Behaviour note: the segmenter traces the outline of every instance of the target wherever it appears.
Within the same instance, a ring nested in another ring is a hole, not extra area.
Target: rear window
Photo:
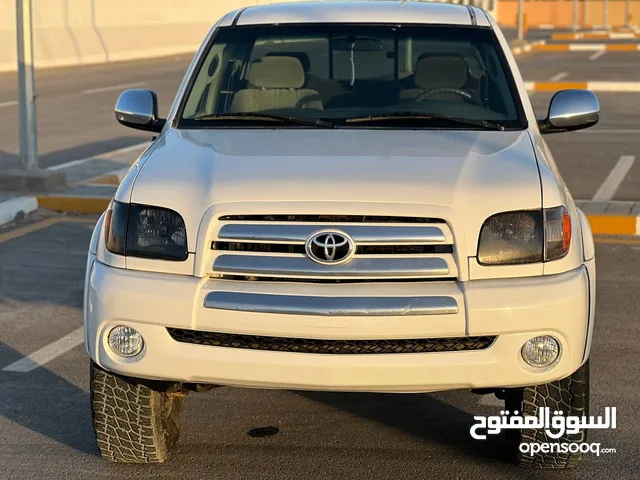
[[[336,126],[349,126],[348,119],[405,113],[451,117],[476,121],[488,121],[506,128],[526,128],[526,123],[513,78],[493,32],[489,28],[422,25],[408,26],[324,24],[312,25],[231,27],[219,29],[192,80],[183,104],[180,125],[185,127],[236,124],[232,116],[242,117],[243,125],[252,113],[277,115],[302,119],[322,119]],[[272,122],[262,121],[256,116],[251,126],[263,124],[278,127]],[[390,121],[388,126],[397,127],[399,123]],[[424,127],[439,125],[427,122]],[[385,127],[385,121],[375,126]]]

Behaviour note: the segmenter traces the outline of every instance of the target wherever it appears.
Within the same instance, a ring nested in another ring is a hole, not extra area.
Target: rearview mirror
[[[332,48],[337,51],[343,51],[366,52],[381,51],[384,47],[382,40],[377,38],[349,36],[340,36],[342,37],[337,37],[332,40]]]
[[[167,120],[158,118],[157,96],[153,91],[141,89],[134,89],[123,92],[117,100],[115,108],[115,114],[117,119],[121,124],[131,128],[160,133]]]
[[[551,100],[547,117],[543,120],[538,120],[538,125],[542,134],[557,133],[588,128],[596,124],[599,120],[599,103],[595,94],[588,90],[564,90],[555,94]]]

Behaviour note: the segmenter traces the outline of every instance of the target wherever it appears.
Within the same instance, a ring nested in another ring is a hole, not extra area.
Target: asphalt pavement
[[[600,415],[608,405],[618,407],[617,430],[591,430],[589,441],[601,443],[602,448],[616,448],[616,453],[586,456],[582,467],[572,472],[528,472],[503,461],[504,438],[491,436],[487,441],[474,441],[468,433],[475,414],[496,415],[501,405],[492,398],[459,391],[434,394],[348,394],[224,388],[188,395],[181,441],[166,465],[112,465],[100,459],[94,442],[88,396],[88,358],[82,342],[82,285],[86,250],[95,217],[57,216],[41,211],[24,223],[0,229],[0,293],[0,324],[2,339],[0,346],[0,478],[9,480],[110,478],[303,479],[442,478],[450,479],[577,478],[584,479],[633,478],[640,467],[638,385],[640,378],[640,349],[636,340],[640,333],[636,312],[640,307],[639,240],[603,238],[597,246],[598,289],[596,325],[592,350],[592,411]],[[43,366],[27,371],[2,370],[36,351]]]
[[[561,81],[585,81],[589,80],[602,81],[640,81],[640,51],[634,52],[607,52],[603,54],[599,52],[558,52],[546,51],[524,56],[518,60],[519,67],[525,80],[534,81],[548,81],[562,73],[567,73],[561,77]]]
[[[35,76],[36,80],[40,166],[45,168],[133,145],[150,139],[151,135],[126,128],[117,123],[113,111],[119,93],[129,88],[147,88],[157,91],[160,115],[166,117],[192,56],[185,55],[150,60],[89,66],[38,70]],[[16,168],[20,166],[19,157],[19,129],[17,97],[17,79],[14,73],[0,73],[0,116],[2,120],[0,132],[0,169]]]
[[[640,379],[640,324],[636,319],[640,304],[640,239],[600,237],[597,244],[598,292],[595,334],[592,350],[592,411],[600,415],[607,405],[618,408],[618,429],[591,431],[589,440],[617,450],[599,457],[588,454],[581,468],[572,472],[526,472],[503,461],[504,439],[498,436],[484,442],[474,441],[468,433],[475,414],[496,414],[501,407],[491,398],[460,391],[425,395],[340,394],[223,388],[206,393],[188,395],[182,437],[175,453],[166,464],[153,466],[110,465],[100,459],[93,439],[88,396],[88,358],[82,345],[82,288],[87,246],[96,218],[57,215],[41,209],[26,220],[0,227],[0,420],[0,479],[173,478],[342,479],[403,478],[581,478],[636,478],[640,466],[638,386]],[[41,165],[48,167],[134,145],[150,138],[116,124],[112,107],[121,89],[132,87],[154,88],[159,94],[161,115],[167,112],[190,59],[186,56],[146,61],[76,68],[52,69],[37,72]],[[577,199],[592,200],[619,165],[622,157],[640,156],[640,93],[601,93],[602,120],[598,126],[585,131],[545,137],[569,189]],[[517,58],[525,81],[640,80],[640,52],[607,52],[594,58],[593,52],[538,52]],[[17,109],[15,102],[15,75],[0,75],[0,168],[18,164]],[[610,201],[640,200],[640,161],[631,161]],[[536,92],[530,96],[537,114],[544,117],[552,92]],[[276,427],[274,435],[261,436],[263,427]],[[3,370],[19,362],[23,371]],[[32,367],[24,360],[34,354],[37,361]]]

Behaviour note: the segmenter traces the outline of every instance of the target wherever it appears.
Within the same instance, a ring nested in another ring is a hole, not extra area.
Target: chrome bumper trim
[[[407,278],[446,277],[450,273],[448,265],[445,259],[438,257],[417,257],[374,258],[356,257],[347,263],[336,265],[323,265],[315,262],[307,257],[242,255],[221,254],[215,260],[213,266],[213,272],[219,274],[280,277],[349,278]]]
[[[458,313],[458,304],[454,298],[445,296],[413,297],[328,297],[281,295],[214,291],[206,295],[204,303],[205,308],[263,313],[328,316],[395,316],[418,315],[446,315]]]

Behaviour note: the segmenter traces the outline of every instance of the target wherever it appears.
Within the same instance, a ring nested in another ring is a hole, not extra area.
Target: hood
[[[167,132],[140,162],[141,168],[131,192],[130,202],[171,208],[183,216],[187,227],[190,251],[195,251],[195,238],[203,215],[214,204],[245,204],[250,210],[241,213],[277,213],[262,206],[269,204],[290,204],[289,213],[303,213],[297,208],[303,204],[343,206],[341,213],[361,214],[363,204],[371,206],[366,213],[380,215],[398,214],[398,205],[411,205],[410,211],[429,217],[441,216],[453,224],[454,234],[464,229],[468,254],[475,255],[479,229],[486,218],[501,211],[541,208],[541,189],[537,163],[527,131],[381,130],[305,130],[301,129],[221,130],[172,130]],[[359,212],[349,212],[349,204],[358,204]],[[337,213],[319,209],[316,213]]]

